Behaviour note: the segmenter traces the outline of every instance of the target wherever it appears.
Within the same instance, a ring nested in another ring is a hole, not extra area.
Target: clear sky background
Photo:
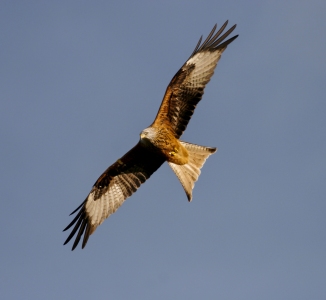
[[[1,214],[0,223],[1,245],[0,290],[2,299],[273,299],[326,299],[326,37],[326,1],[232,1],[4,1],[0,5],[0,54]],[[234,33],[241,35],[226,50],[183,137],[186,141],[219,148],[218,152],[209,158],[194,189],[193,202],[189,203],[177,178],[166,163],[112,216],[99,227],[84,250],[79,247],[71,253],[72,243],[62,245],[68,233],[61,230],[73,219],[68,215],[84,200],[98,176],[111,164],[138,142],[140,132],[153,121],[168,83],[192,52],[200,36],[207,36],[214,24],[222,25],[227,18],[230,25],[239,24]]]

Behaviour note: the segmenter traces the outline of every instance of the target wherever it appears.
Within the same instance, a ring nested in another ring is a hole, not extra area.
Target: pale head
[[[147,127],[149,128],[145,128],[140,134],[140,137],[141,141],[146,143],[146,142],[155,140],[156,132],[154,128],[150,127]]]

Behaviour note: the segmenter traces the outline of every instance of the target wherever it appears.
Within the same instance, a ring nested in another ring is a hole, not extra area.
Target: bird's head
[[[142,143],[143,142],[145,143],[153,141],[155,138],[156,133],[154,129],[151,127],[149,127],[145,129],[140,133],[140,138]]]

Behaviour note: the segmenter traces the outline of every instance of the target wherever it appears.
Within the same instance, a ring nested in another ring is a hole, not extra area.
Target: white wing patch
[[[102,194],[99,198],[95,200],[94,196],[96,192],[95,190],[90,193],[86,202],[85,207],[86,213],[92,226],[99,226],[107,218],[117,210],[123,203],[127,197],[131,196],[132,192],[128,193],[125,186],[128,184],[124,178],[123,180],[123,175],[128,176],[123,174],[114,178],[111,182],[105,193]]]
[[[207,50],[207,51],[197,53],[186,62],[186,65],[195,65],[194,70],[190,74],[190,75],[187,79],[187,85],[196,88],[200,87],[204,88],[214,73],[214,70],[219,60],[224,49],[223,50],[211,51]]]

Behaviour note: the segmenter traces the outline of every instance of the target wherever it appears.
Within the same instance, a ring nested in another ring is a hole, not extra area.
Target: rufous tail
[[[169,162],[168,162],[170,166],[180,181],[186,193],[189,203],[192,199],[192,191],[197,180],[201,172],[200,170],[204,164],[207,158],[212,154],[216,152],[217,148],[207,147],[180,141],[180,142],[187,150],[189,155],[189,159],[188,163],[183,165],[179,165]]]

